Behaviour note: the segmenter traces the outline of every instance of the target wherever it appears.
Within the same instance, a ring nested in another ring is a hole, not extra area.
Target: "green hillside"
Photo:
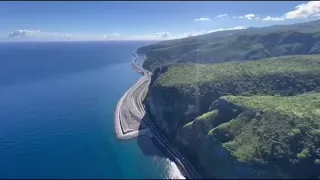
[[[266,76],[271,75],[291,75],[299,73],[302,74],[307,74],[316,76],[320,74],[320,55],[304,55],[300,56],[284,56],[258,60],[260,61],[253,61],[233,62],[213,64],[179,64],[170,66],[159,82],[160,85],[165,86],[194,85],[200,85],[204,83],[223,83],[231,81],[238,83],[235,81],[241,81],[241,79],[250,78],[257,78]]]
[[[199,36],[161,42],[138,49],[138,53],[146,54],[147,58],[142,66],[153,73],[145,104],[151,119],[159,129],[188,159],[194,165],[204,178],[233,179],[245,178],[320,178],[320,138],[319,133],[320,121],[320,20],[305,23],[216,32]]]
[[[229,175],[234,171],[224,167],[243,168],[251,172],[251,178],[259,177],[259,173],[263,173],[263,169],[268,169],[268,172],[261,177],[283,177],[314,178],[319,176],[320,156],[320,93],[308,93],[302,95],[287,97],[263,96],[253,96],[249,97],[241,96],[224,96],[215,101],[211,111],[200,116],[180,129],[178,133],[178,137],[177,141],[183,144],[187,155],[193,153],[197,158],[200,166],[208,172],[212,172],[216,176],[233,178]],[[225,155],[215,153],[217,146],[224,150]],[[246,175],[241,178],[248,178],[250,176]]]
[[[160,42],[153,45],[142,47],[138,50],[139,53],[143,53],[147,55],[147,59],[144,64],[144,67],[152,71],[162,66],[175,63],[184,63],[188,62],[197,63],[214,63],[232,61],[255,60],[265,58],[287,55],[320,54],[320,20],[300,24],[290,25],[274,26],[259,28],[251,28],[240,30],[236,30],[216,32],[199,36],[190,37],[182,39],[172,40]]]

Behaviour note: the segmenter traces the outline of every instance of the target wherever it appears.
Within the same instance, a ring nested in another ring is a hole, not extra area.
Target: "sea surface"
[[[152,42],[12,42],[0,43],[0,178],[177,178],[182,177],[176,166],[154,146],[151,140],[147,137],[125,141],[117,140],[114,127],[114,112],[118,101],[125,92],[131,86],[140,78],[140,74],[136,73],[131,66],[132,56],[131,52],[141,46],[153,43]]]

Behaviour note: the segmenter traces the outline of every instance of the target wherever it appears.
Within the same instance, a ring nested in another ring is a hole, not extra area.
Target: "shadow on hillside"
[[[150,138],[149,136],[140,136],[140,133],[139,136],[137,138],[137,143],[139,147],[143,153],[144,155],[148,156],[152,156],[165,157],[164,153],[163,152],[158,146],[159,145],[155,142],[154,138]],[[148,117],[146,114],[142,119],[141,123],[139,127],[139,130],[142,130],[148,127],[145,122],[147,119],[148,121]]]
[[[156,156],[164,158],[169,158],[170,161],[173,161],[171,157],[167,155],[167,153],[165,149],[154,137],[150,138],[149,136],[140,136],[140,132],[139,135],[137,138],[137,143],[143,154],[147,156]],[[148,125],[146,123],[146,121],[150,121],[150,113],[148,113],[148,107],[146,107],[146,112],[147,112],[143,118],[142,119],[139,128],[139,130],[144,130],[142,129],[148,128]],[[148,87],[149,90],[150,88],[150,87],[153,83],[155,79],[157,79],[158,76],[153,75],[151,78],[151,81]],[[147,106],[148,102],[148,98],[145,98],[142,103]],[[146,97],[149,97],[149,92],[148,90]],[[157,74],[158,74],[160,70],[159,68],[159,70],[154,73]],[[143,61],[140,63],[143,64],[144,60],[143,58]],[[137,58],[140,59],[142,58]]]
[[[168,156],[166,151],[162,145],[153,137],[151,138],[148,136],[142,135],[144,136],[138,136],[137,139],[137,143],[143,154],[147,156],[157,156],[163,158],[169,158],[170,161],[174,161],[173,160],[170,156]],[[146,114],[142,119],[141,123],[139,127],[139,130],[146,129],[144,128],[148,127],[145,122],[146,121],[150,121],[148,114],[147,112]],[[145,105],[145,102],[144,103]]]

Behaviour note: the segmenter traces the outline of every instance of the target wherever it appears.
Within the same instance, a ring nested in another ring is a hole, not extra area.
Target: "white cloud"
[[[214,32],[225,31],[232,30],[236,30],[245,29],[245,27],[243,26],[234,26],[236,27],[228,28],[222,28],[211,30],[205,31],[207,30],[197,31],[193,31],[185,33],[175,38],[182,38],[186,37],[195,36],[206,34]]]
[[[242,16],[235,16],[232,18],[237,18],[242,19],[246,17]]]
[[[221,19],[222,18],[228,16],[228,14],[220,14],[222,15],[217,15],[216,17]]]
[[[182,35],[182,37],[185,37],[196,36],[208,33],[207,31],[190,31],[192,32],[187,32]]]
[[[149,34],[137,35],[133,35],[123,36],[122,39],[131,40],[160,40],[173,39],[174,37],[169,35],[171,34],[168,32],[157,32],[159,33]]]
[[[12,32],[7,35],[7,39],[5,40],[21,40],[25,41],[42,40],[46,41],[47,40],[51,41],[60,40],[70,40],[71,38],[76,41],[80,40],[95,40],[99,41],[104,40],[162,40],[169,39],[170,37],[170,33],[168,32],[160,32],[152,34],[132,35],[121,35],[118,33],[112,33],[103,35],[91,34],[75,34],[73,35],[54,32],[43,32],[39,30],[30,30],[24,29],[26,30],[17,30]]]
[[[320,13],[318,14],[312,15],[312,17],[320,17]]]
[[[285,13],[284,17],[287,19],[298,19],[307,18],[315,15],[320,14],[320,1],[309,1],[308,3],[304,3],[299,5],[295,7],[295,10]]]
[[[194,21],[210,21],[212,19],[208,18],[200,17],[202,18],[194,19]]]
[[[236,27],[228,28],[222,28],[211,30],[208,31],[208,30],[195,31],[187,32],[179,34],[172,34],[169,32],[159,32],[151,34],[132,35],[121,35],[117,36],[116,40],[163,40],[176,39],[188,37],[192,36],[196,36],[210,33],[214,32],[230,30],[245,29],[245,27],[243,26],[234,26]],[[116,34],[118,33],[113,33],[109,35]],[[111,38],[107,39],[110,40]]]
[[[17,30],[10,33],[7,37],[11,40],[31,40],[29,41],[36,40],[48,40],[52,41],[57,40],[68,40],[72,37],[72,41],[91,40],[103,41],[108,40],[161,40],[165,40],[183,38],[192,36],[196,36],[213,32],[222,31],[240,29],[246,29],[243,25],[230,28],[221,28],[212,30],[208,30],[194,31],[178,34],[172,34],[166,31],[162,32],[152,33],[148,34],[132,35],[127,35],[116,33],[104,34],[106,35],[100,34],[101,35],[95,34],[73,34],[73,35],[54,32],[43,32],[39,30]]]
[[[282,17],[274,17],[268,16],[264,18],[261,20],[266,21],[282,21],[286,19]]]
[[[107,39],[114,39],[119,37],[121,35],[118,33],[113,33],[105,35],[104,34],[104,38]]]
[[[257,20],[260,18],[254,14],[247,14],[243,16],[233,16],[233,18],[244,19],[253,20],[253,19]]]
[[[247,29],[243,26],[234,26],[236,27],[228,28],[221,28],[213,30],[209,30],[208,33],[216,32],[221,31],[234,30]]]
[[[256,17],[256,15],[252,14],[248,14],[244,16],[246,18],[250,20]]]
[[[168,32],[158,32],[160,33],[156,33],[156,36],[163,38],[167,38],[168,37],[170,33]]]
[[[30,38],[34,37],[41,32],[38,30],[17,30],[15,31],[14,31],[10,33],[9,33],[8,37],[11,38],[18,38],[25,37]]]
[[[281,16],[277,17],[274,17],[268,16],[263,19],[265,21],[279,21],[297,19],[302,19],[311,17],[313,18],[320,17],[320,1],[309,1],[309,2],[298,5],[295,8],[295,10],[290,11]]]
[[[71,35],[69,34],[63,34],[55,32],[42,32],[39,30],[18,30],[11,32],[7,37],[7,38],[12,39],[29,40],[35,40],[40,39],[38,40],[48,39],[52,39],[63,40],[70,39]]]

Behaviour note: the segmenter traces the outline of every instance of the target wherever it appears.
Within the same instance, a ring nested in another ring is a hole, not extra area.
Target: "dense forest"
[[[137,53],[142,53],[147,55],[147,58],[144,64],[144,68],[153,71],[159,67],[174,63],[186,63],[190,62],[197,63],[214,63],[232,61],[254,60],[271,57],[287,55],[312,54],[316,54],[320,53],[320,20],[310,22],[292,25],[273,26],[261,28],[253,28],[216,32],[199,36],[190,37],[182,39],[165,41],[139,48]]]
[[[195,166],[205,178],[320,178],[320,35],[320,20],[305,23],[238,30],[216,32],[199,36],[161,42],[151,45],[139,48],[138,53],[147,55],[143,67],[153,72],[152,79],[145,101],[151,119],[168,138]]]

